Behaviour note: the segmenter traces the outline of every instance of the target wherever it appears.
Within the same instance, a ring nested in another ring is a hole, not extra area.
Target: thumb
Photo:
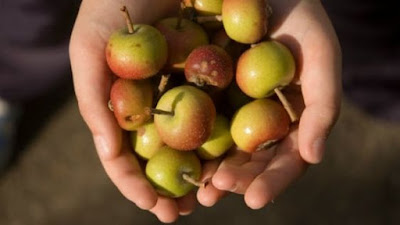
[[[304,96],[305,109],[300,119],[299,128],[299,148],[302,158],[309,163],[315,164],[321,161],[324,153],[326,140],[330,132],[338,117],[340,110],[342,85],[341,84],[341,54],[339,44],[332,36],[331,39],[320,39],[316,42],[314,37],[314,46],[324,46],[316,52],[304,55],[304,67],[300,79],[301,79],[303,98]]]

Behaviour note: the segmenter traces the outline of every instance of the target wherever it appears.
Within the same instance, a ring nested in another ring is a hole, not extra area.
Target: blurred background
[[[0,104],[0,118],[0,123],[7,121],[19,121],[13,125],[7,124],[9,134],[15,132],[12,162],[0,176],[0,224],[12,225],[115,224],[121,225],[142,224],[158,224],[157,219],[150,213],[140,210],[121,195],[105,174],[96,154],[90,133],[80,116],[73,90],[69,67],[67,45],[75,14],[71,13],[79,7],[79,1],[45,1],[21,0],[21,1],[1,1],[1,17],[10,16],[14,21],[1,20],[0,77],[1,97],[12,100]],[[400,101],[400,44],[400,14],[396,12],[395,1],[351,0],[322,1],[330,16],[338,34],[343,50],[344,68],[343,75],[344,93],[341,115],[329,139],[325,159],[321,164],[310,167],[304,177],[294,184],[272,204],[263,209],[254,211],[245,206],[242,196],[230,195],[211,208],[199,206],[192,215],[180,218],[176,224],[274,224],[278,225],[301,224],[400,224]],[[17,95],[12,88],[11,80],[25,84],[24,91]],[[49,23],[47,19],[54,16],[63,18],[62,23]],[[23,72],[40,68],[42,72],[33,76]],[[55,79],[48,80],[45,73],[59,73]],[[0,138],[0,145],[10,144]],[[33,15],[28,20],[25,15]],[[53,68],[43,68],[50,64]],[[52,60],[62,63],[56,65]],[[56,68],[63,68],[61,73]]]

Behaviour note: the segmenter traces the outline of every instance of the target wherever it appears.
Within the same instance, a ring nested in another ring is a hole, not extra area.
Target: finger
[[[234,148],[230,149],[227,155],[224,159],[223,161],[230,164],[235,165],[241,165],[248,161],[251,157],[251,154],[240,150],[236,147],[232,147]]]
[[[251,161],[258,161],[265,162],[270,161],[272,157],[276,154],[276,148],[279,142],[276,143],[270,147],[269,148],[258,151],[255,152],[251,154]]]
[[[227,192],[218,189],[211,183],[210,183],[205,187],[199,188],[199,189],[197,193],[197,198],[200,204],[206,207],[211,207],[215,205],[218,201],[227,195]]]
[[[94,140],[100,157],[105,158],[112,158],[118,154],[121,148],[122,133],[115,120],[113,113],[108,109],[107,104],[109,98],[112,81],[110,71],[108,70],[104,55],[104,47],[101,42],[97,41],[89,42],[94,38],[98,39],[92,35],[88,35],[83,30],[81,23],[81,16],[78,16],[71,39],[70,48],[70,55],[74,86],[79,108],[82,116],[94,136]]]
[[[192,191],[186,195],[178,199],[177,198],[177,203],[179,214],[183,216],[191,214],[194,210],[196,206],[197,202],[196,201],[196,196],[195,192]]]
[[[239,150],[233,149],[231,151],[224,160],[223,160],[215,174],[213,175],[212,179],[212,183],[217,189],[225,191],[232,191],[235,187],[236,183],[235,185],[236,180],[235,177],[231,176],[231,174],[226,172],[227,171],[234,167],[238,167],[249,161],[251,157],[251,154]]]
[[[258,175],[264,170],[266,166],[275,154],[273,149],[269,149],[271,150],[260,151],[252,154],[252,160],[241,165],[237,165],[227,162],[223,162],[214,176],[213,183],[216,183],[218,189],[225,190],[239,194],[243,194],[254,179]],[[215,181],[216,179],[226,179],[222,182]]]
[[[120,145],[120,139],[121,133],[120,129],[116,123],[112,112],[108,109],[107,104],[110,94],[110,90],[112,83],[112,77],[107,65],[104,55],[105,44],[105,40],[100,39],[95,32],[90,32],[86,22],[83,21],[85,16],[81,10],[76,21],[74,29],[71,36],[70,49],[70,56],[74,85],[79,107],[81,114],[95,137],[104,138],[104,144],[107,144],[104,154],[109,155],[115,152],[111,151],[120,148],[120,146],[114,146],[114,144]],[[118,138],[114,137],[118,134]]]
[[[212,160],[214,161],[207,162],[204,164],[203,169],[203,174],[201,180],[204,182],[208,181],[208,184],[204,187],[200,187],[197,192],[197,198],[200,204],[204,205],[202,206],[210,207],[214,205],[223,197],[224,197],[226,192],[215,188],[210,179],[211,179],[214,174],[218,168],[220,161],[218,160]]]
[[[139,208],[143,209],[148,210],[152,208],[156,205],[157,201],[157,194],[154,189],[148,181],[145,176],[136,157],[131,153],[127,147],[124,147],[122,151],[116,156],[112,158],[100,158],[103,166],[107,174],[122,194],[128,199],[136,204]]]
[[[269,202],[273,200],[297,178],[305,172],[306,165],[297,151],[288,151],[277,155],[263,172],[257,176],[247,189],[244,196],[246,204],[253,209],[259,209],[265,206]]]
[[[310,163],[319,163],[322,159],[325,147],[325,141],[338,116],[340,110],[341,92],[341,56],[340,47],[334,30],[320,3],[318,10],[318,15],[320,23],[314,25],[313,32],[307,32],[304,38],[304,52],[304,64],[301,76],[302,91],[305,105],[305,109],[300,120],[299,129],[299,146],[301,155],[303,159]]]
[[[341,63],[340,54],[337,47],[329,41],[323,39],[318,42],[312,43],[318,46],[318,53],[310,53],[306,55],[304,61],[311,64],[310,67],[305,67],[301,77],[302,90],[305,104],[305,109],[300,119],[299,128],[299,147],[302,158],[310,163],[319,163],[322,159],[325,147],[325,141],[332,127],[336,121],[340,111],[341,91]]]
[[[157,203],[154,208],[153,208],[149,211],[151,212],[155,215],[156,215],[159,220],[164,223],[170,223],[174,222],[178,219],[179,215],[179,211],[178,206],[175,200],[167,197],[159,196],[158,199]]]
[[[80,111],[84,119],[92,133],[99,157],[108,175],[124,196],[135,203],[139,207],[143,209],[150,209],[157,203],[157,196],[154,190],[144,177],[136,159],[128,149],[123,150],[122,145],[122,132],[115,120],[114,115],[109,110],[107,105],[111,83],[111,77],[104,58],[104,49],[101,43],[92,40],[99,40],[90,32],[85,32],[85,26],[80,25],[80,17],[77,18],[76,26],[70,46],[71,63],[73,74],[74,85]]]

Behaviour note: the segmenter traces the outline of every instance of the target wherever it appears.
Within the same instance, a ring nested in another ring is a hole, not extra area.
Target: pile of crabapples
[[[277,41],[268,39],[267,30],[272,10],[267,0],[182,0],[179,13],[176,17],[165,18],[151,25],[143,24],[133,24],[125,6],[121,10],[128,26],[113,33],[109,39],[105,54],[108,65],[117,78],[111,87],[109,107],[113,112],[120,127],[129,132],[133,151],[144,163],[146,176],[159,194],[174,198],[184,196],[196,186],[205,184],[200,181],[203,162],[224,157],[226,152],[236,144],[238,150],[250,153],[267,148],[287,135],[291,122],[295,122],[297,118],[290,105],[280,90],[291,82],[295,73],[295,61],[289,49]],[[268,98],[276,94],[279,98]]]

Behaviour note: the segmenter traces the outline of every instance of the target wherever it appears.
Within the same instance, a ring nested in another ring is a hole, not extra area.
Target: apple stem
[[[200,78],[201,77],[196,77],[193,82],[197,87],[204,87],[206,83],[205,80]]]
[[[272,16],[273,12],[273,11],[272,7],[268,4],[266,9],[267,11],[267,16],[268,18]]]
[[[168,74],[164,75],[166,74],[162,75],[158,88],[158,92],[157,99],[159,99],[164,92],[168,83],[170,76],[170,74]]]
[[[201,182],[194,179],[189,175],[185,173],[183,175],[182,173],[182,178],[187,182],[192,184],[198,187],[202,187],[204,188],[208,185],[208,181],[204,182]]]
[[[288,113],[292,123],[298,121],[298,117],[294,110],[292,106],[283,93],[278,89],[280,88],[275,88],[274,91],[275,92],[282,103],[285,109]]]
[[[197,18],[197,22],[201,24],[203,23],[217,21],[221,22],[222,20],[222,16],[220,15],[216,15],[214,16],[198,16]]]
[[[174,116],[174,112],[168,111],[152,108],[148,108],[146,109],[145,109],[147,114],[154,115],[163,115]]]
[[[183,18],[183,9],[185,8],[185,4],[184,6],[183,0],[182,0],[180,4],[179,13],[176,26],[176,30],[182,29],[181,28],[181,26]]]
[[[121,12],[122,11],[125,18],[128,30],[129,33],[131,34],[135,32],[131,18],[129,14],[129,12],[126,6],[124,6],[121,8]]]
[[[256,148],[256,152],[259,151],[265,150],[269,149],[276,144],[279,140],[271,140],[267,141],[261,144]]]
[[[108,106],[109,110],[113,112],[114,110],[111,100],[108,101]]]

